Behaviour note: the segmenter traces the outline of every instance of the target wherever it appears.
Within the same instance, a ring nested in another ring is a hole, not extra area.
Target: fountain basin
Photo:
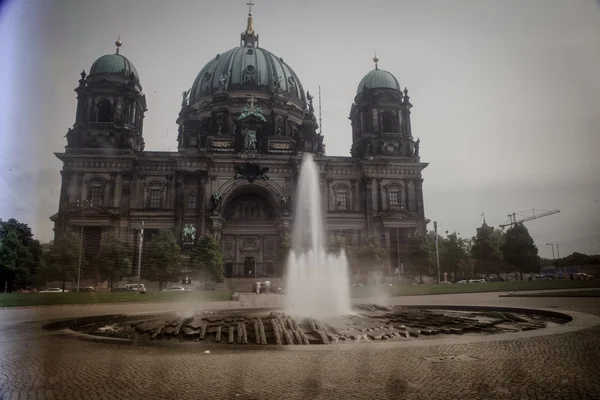
[[[572,320],[569,315],[553,311],[503,308],[451,307],[429,306],[425,307],[383,306],[375,304],[356,305],[351,314],[327,318],[295,317],[285,314],[279,309],[250,309],[205,311],[185,316],[175,313],[135,315],[112,315],[97,317],[83,318],[51,324],[47,328],[75,333],[83,337],[141,344],[171,344],[184,343],[224,349],[230,348],[281,347],[303,347],[309,345],[368,343],[391,343],[424,342],[444,338],[459,338],[493,336],[542,330],[563,325]]]

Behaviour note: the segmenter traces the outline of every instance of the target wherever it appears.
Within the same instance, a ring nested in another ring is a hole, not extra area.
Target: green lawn
[[[23,293],[0,294],[0,307],[30,306],[51,305],[80,304],[99,304],[114,303],[137,302],[167,302],[190,301],[204,302],[209,301],[229,301],[233,292],[229,291],[195,291],[193,292],[149,292],[145,295],[140,295],[133,292],[93,292],[71,293]]]
[[[521,294],[518,293],[509,295],[509,297],[600,297],[600,289],[592,289],[588,290],[574,291],[552,292],[535,293]]]
[[[541,281],[519,281],[497,282],[490,282],[482,284],[429,284],[414,286],[396,286],[392,287],[382,286],[374,286],[356,287],[352,288],[352,297],[356,298],[377,296],[378,295],[401,296],[423,295],[446,294],[465,293],[488,292],[507,292],[531,290],[563,289],[578,288],[600,288],[600,280],[545,280]]]

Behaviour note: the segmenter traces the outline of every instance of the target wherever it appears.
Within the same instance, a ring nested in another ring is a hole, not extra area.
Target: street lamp
[[[81,265],[82,261],[83,234],[84,222],[84,214],[86,209],[92,206],[90,200],[80,201],[78,198],[76,201],[76,206],[81,212],[80,240],[79,259],[78,264],[77,287],[77,292],[79,292],[80,288]]]
[[[552,248],[553,262],[555,259],[554,244],[552,243],[546,243],[547,246],[551,246]]]

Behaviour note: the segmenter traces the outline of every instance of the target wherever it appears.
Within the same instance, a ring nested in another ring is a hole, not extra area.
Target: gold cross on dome
[[[253,13],[252,12],[251,9],[253,5],[255,5],[251,0],[247,3],[245,4],[249,6],[249,14]]]

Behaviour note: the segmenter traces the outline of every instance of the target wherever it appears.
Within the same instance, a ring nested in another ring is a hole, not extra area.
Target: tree
[[[148,246],[149,247],[146,262],[147,267],[142,271],[146,277],[150,280],[159,282],[159,290],[162,290],[162,284],[166,281],[173,281],[179,278],[181,265],[180,254],[180,249],[173,234],[170,230],[160,230],[157,234],[153,236]]]
[[[3,233],[0,243],[0,281],[5,285],[8,291],[12,291],[13,286],[25,286],[28,282],[31,266],[33,262],[33,258],[29,250],[19,239],[18,235],[14,229],[6,229]]]
[[[445,238],[440,238],[442,243],[440,251],[440,263],[444,270],[452,272],[456,281],[460,273],[463,276],[468,274],[470,265],[470,259],[466,244],[464,239],[458,237],[457,233],[455,232],[450,234]]]
[[[71,281],[76,278],[79,266],[80,248],[79,236],[72,232],[68,232],[56,240],[48,255],[47,264],[48,270],[44,272],[47,278],[60,280],[62,283],[62,288],[64,291],[66,281]],[[81,256],[83,261],[83,250]]]
[[[339,255],[343,249],[347,253],[349,245],[347,242],[346,237],[339,233],[329,236],[328,241],[327,247],[329,252]]]
[[[285,233],[282,238],[276,257],[278,266],[279,273],[277,275],[281,276],[281,272],[284,271],[290,251],[292,250],[292,243],[291,236],[287,233]]]
[[[421,284],[423,281],[423,275],[432,275],[435,263],[434,259],[435,255],[435,251],[432,251],[430,242],[426,235],[418,234],[409,235],[408,242],[409,250],[407,256],[412,268],[420,277]]]
[[[516,271],[520,273],[521,281],[523,278],[523,273],[534,272],[539,272],[541,267],[540,259],[538,255],[538,250],[526,227],[521,223],[516,223],[507,230],[505,240],[501,246],[501,250],[505,261],[516,268]]]
[[[42,247],[38,240],[33,239],[33,235],[28,225],[20,222],[13,218],[6,221],[0,220],[0,242],[7,236],[9,232],[13,232],[17,235],[17,239],[22,245],[26,247],[30,254],[32,259],[28,264],[26,275],[20,275],[18,286],[24,286],[31,285],[38,277],[40,268],[40,264],[42,261]]]
[[[98,255],[98,271],[102,280],[109,280],[110,284],[110,289],[112,290],[114,282],[117,282],[122,279],[131,268],[130,250],[128,248],[127,244],[116,237],[110,234],[105,241],[101,244],[100,251]]]
[[[386,261],[388,257],[387,252],[384,248],[381,247],[378,237],[374,236],[368,236],[363,246],[354,251],[350,247],[345,251],[351,255],[352,262],[356,262],[360,265],[369,265],[377,267],[381,267],[381,264]]]
[[[216,282],[222,282],[224,279],[223,275],[224,271],[224,266],[223,257],[218,243],[212,235],[203,235],[198,241],[196,247],[194,256],[192,257],[193,263],[197,270],[203,274],[205,278],[205,285],[207,285],[209,280]]]
[[[474,272],[486,275],[492,273],[506,272],[505,264],[503,261],[503,254],[500,248],[504,240],[504,233],[485,224],[477,230],[477,235],[472,238],[471,255],[473,262]]]

